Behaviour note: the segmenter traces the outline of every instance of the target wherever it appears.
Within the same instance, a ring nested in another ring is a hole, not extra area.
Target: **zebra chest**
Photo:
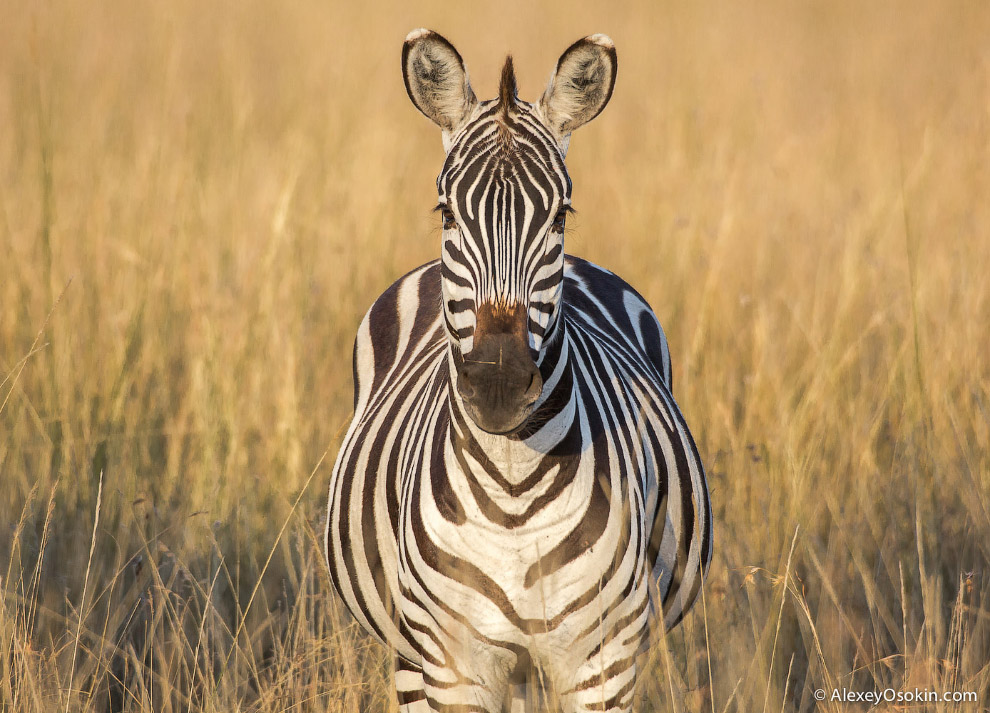
[[[455,451],[449,442],[439,460],[426,459],[418,470],[415,488],[408,489],[400,514],[402,536],[416,548],[415,556],[406,555],[404,575],[444,592],[443,607],[452,609],[492,636],[547,632],[549,620],[563,617],[567,607],[603,578],[627,550],[635,523],[626,499],[602,491],[602,480],[592,459],[576,457],[560,461],[523,457],[492,464]],[[555,635],[567,636],[567,625],[556,629]]]

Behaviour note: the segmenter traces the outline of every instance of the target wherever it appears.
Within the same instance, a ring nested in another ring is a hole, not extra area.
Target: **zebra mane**
[[[515,76],[512,56],[508,55],[503,66],[500,79],[498,101],[497,107],[499,111],[498,132],[500,142],[504,148],[509,149],[515,143],[509,125],[510,121],[509,112],[515,108],[517,93],[517,85]]]
[[[517,94],[517,85],[514,71],[512,55],[508,55],[502,69],[499,88],[499,107],[502,111],[503,117],[508,118],[508,113],[515,105]]]

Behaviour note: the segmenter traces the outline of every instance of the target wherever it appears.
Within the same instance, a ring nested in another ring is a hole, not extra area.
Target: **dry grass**
[[[718,547],[704,601],[652,656],[642,710],[810,711],[814,689],[933,688],[978,692],[979,703],[914,707],[937,711],[990,709],[990,30],[990,7],[981,2],[897,2],[631,3],[620,12],[577,1],[530,8],[528,3],[375,7],[370,3],[29,2],[0,3],[0,702],[3,711],[173,711],[392,710],[386,653],[355,630],[330,601],[319,542],[329,470],[350,406],[349,348],[362,311],[395,277],[438,254],[433,181],[441,160],[440,136],[410,105],[401,84],[397,53],[406,30],[426,24],[445,33],[461,48],[480,94],[491,95],[503,52],[514,51],[524,97],[534,98],[560,51],[583,33],[608,31],[620,52],[619,82],[611,107],[574,137],[569,161],[579,215],[569,225],[569,251],[603,263],[641,288],[668,330],[675,360],[675,390],[710,470]],[[826,701],[817,710],[858,710],[864,706]]]

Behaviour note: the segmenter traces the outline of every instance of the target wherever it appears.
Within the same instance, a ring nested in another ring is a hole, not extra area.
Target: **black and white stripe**
[[[443,128],[448,154],[437,184],[444,221],[442,257],[402,277],[375,302],[359,327],[354,353],[355,413],[332,474],[326,537],[331,579],[338,594],[361,625],[397,651],[396,682],[402,711],[499,711],[533,667],[539,668],[569,711],[630,710],[637,663],[654,619],[673,627],[695,600],[711,558],[712,520],[704,472],[695,444],[671,394],[671,364],[664,333],[647,303],[617,275],[563,252],[563,217],[570,203],[570,183],[563,161],[569,131],[598,113],[612,90],[615,56],[611,42],[599,35],[581,41],[564,53],[542,102],[530,105],[515,98],[514,79],[503,74],[499,100],[476,102],[455,50],[438,35],[419,30],[407,39],[404,66],[412,100]],[[495,322],[519,314],[542,387],[519,428],[501,435],[482,430],[465,406],[460,369]],[[602,106],[583,106],[571,96],[554,96],[554,84],[580,87],[578,72],[609,81],[584,93]]]

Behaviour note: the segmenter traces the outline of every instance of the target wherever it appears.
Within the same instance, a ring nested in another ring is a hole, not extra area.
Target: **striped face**
[[[539,362],[541,349],[558,323],[563,277],[563,239],[566,214],[570,209],[570,183],[560,150],[550,131],[541,123],[531,104],[516,101],[509,112],[494,101],[480,105],[478,115],[455,137],[437,182],[443,226],[442,251],[443,309],[452,343],[463,355],[473,352],[476,337],[492,330],[489,314],[509,313],[523,322],[517,326],[534,360]]]
[[[564,222],[570,207],[571,185],[563,162],[571,131],[595,117],[609,100],[615,78],[615,52],[610,39],[599,34],[575,42],[560,58],[543,97],[535,105],[518,100],[512,60],[508,57],[503,69],[497,99],[478,103],[459,54],[443,37],[423,29],[409,34],[403,49],[403,74],[408,94],[415,105],[441,128],[447,156],[437,182],[443,226],[441,268],[443,311],[459,403],[480,429],[502,435],[520,430],[539,403],[543,384],[540,367],[545,351],[561,327]]]

